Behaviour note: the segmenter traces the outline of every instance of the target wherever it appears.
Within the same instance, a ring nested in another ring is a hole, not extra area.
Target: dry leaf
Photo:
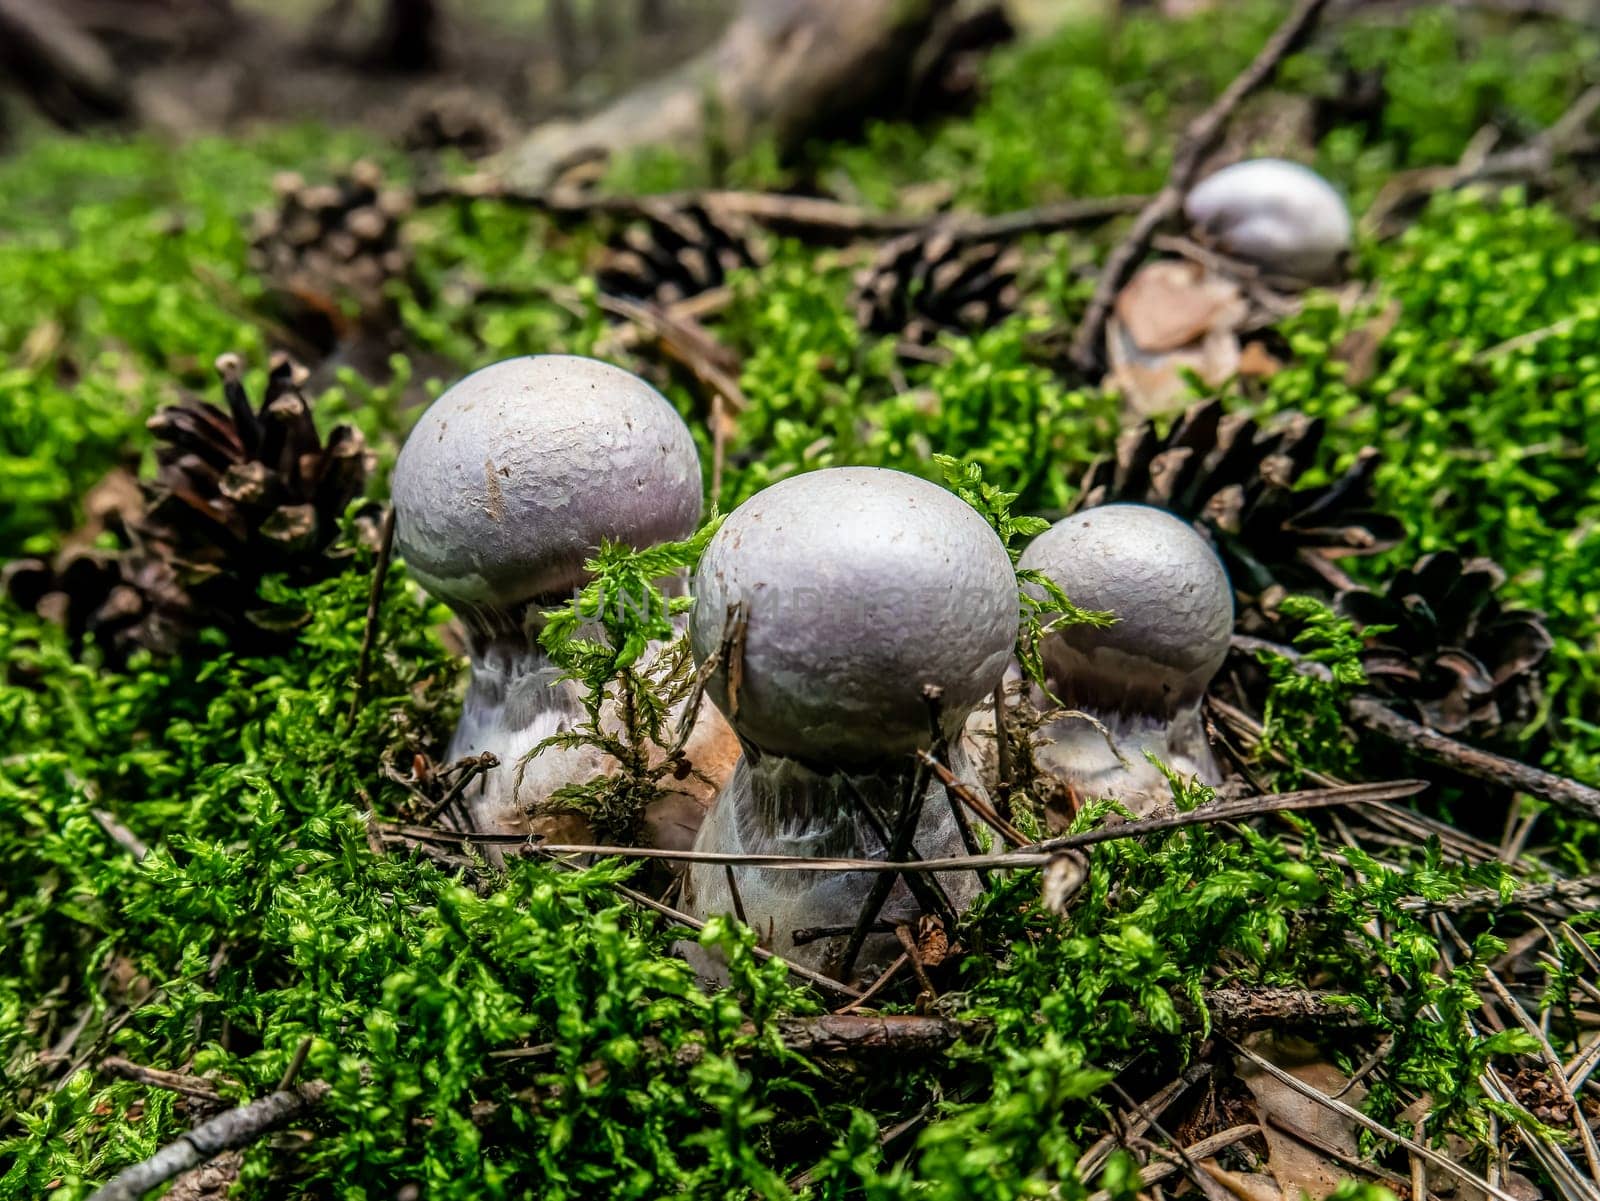
[[[1118,296],[1114,314],[1107,323],[1108,385],[1121,391],[1134,414],[1144,417],[1167,412],[1181,405],[1191,393],[1184,372],[1194,372],[1207,387],[1215,387],[1235,375],[1240,367],[1239,328],[1251,310],[1237,283],[1194,262],[1162,259],[1144,266]]]
[[[1293,1137],[1273,1122],[1303,1132],[1351,1157],[1358,1157],[1356,1126],[1336,1111],[1292,1089],[1241,1056],[1236,1058],[1236,1072],[1255,1098],[1269,1152],[1269,1169],[1285,1196],[1298,1196],[1302,1190],[1313,1199],[1326,1198],[1350,1172],[1307,1143]],[[1303,1039],[1263,1033],[1245,1040],[1250,1049],[1317,1091],[1331,1096],[1346,1088],[1349,1079],[1328,1061],[1319,1047]],[[1341,1095],[1343,1102],[1359,1108],[1366,1091],[1359,1084]]]
[[[1115,303],[1115,314],[1135,343],[1145,352],[1173,351],[1202,339],[1209,331],[1220,329],[1234,330],[1247,314],[1248,306],[1235,282],[1207,271],[1197,263],[1177,260],[1159,260],[1142,267],[1121,291]]]
[[[950,946],[948,934],[941,919],[934,915],[924,915],[919,919],[916,938],[918,953],[924,965],[928,967],[938,967],[950,954]]]
[[[1245,344],[1239,357],[1238,374],[1260,378],[1270,378],[1283,368],[1283,362],[1271,354],[1261,341],[1252,341]]]

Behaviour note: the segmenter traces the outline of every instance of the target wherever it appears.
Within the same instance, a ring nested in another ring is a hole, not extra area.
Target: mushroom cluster
[[[834,468],[783,480],[738,507],[711,541],[695,574],[690,633],[696,660],[709,666],[708,689],[738,735],[744,752],[694,844],[703,852],[885,858],[888,831],[918,805],[913,847],[923,857],[957,856],[965,851],[961,827],[941,788],[919,773],[913,753],[936,740],[948,743],[948,769],[979,793],[982,787],[959,738],[966,718],[1000,682],[1012,652],[1019,622],[1015,577],[1005,549],[985,520],[957,496],[922,479],[882,468]],[[796,929],[852,929],[874,879],[864,873],[808,872],[695,864],[686,876],[682,905],[695,916],[742,912],[765,945],[796,962],[825,971],[838,971],[850,939],[840,933],[795,944]],[[881,917],[890,923],[913,921],[920,908],[902,880],[887,897]],[[900,950],[895,938],[878,933],[866,942],[858,967],[880,966]],[[972,873],[941,873],[938,882],[958,909],[976,894]],[[729,653],[724,635],[730,611],[742,617],[743,640]]]
[[[562,677],[538,643],[544,611],[570,601],[587,580],[584,563],[605,539],[639,548],[692,535],[702,512],[701,474],[692,436],[670,403],[644,381],[616,366],[583,357],[544,354],[501,361],[470,375],[440,396],[421,417],[402,449],[393,473],[397,549],[422,587],[451,607],[465,628],[472,671],[462,715],[448,751],[450,759],[489,752],[500,761],[464,797],[473,830],[501,834],[547,833],[530,812],[563,784],[581,782],[614,767],[605,753],[590,747],[547,748],[528,762],[518,789],[518,763],[548,737],[575,725],[584,716],[577,684]],[[721,723],[710,713],[696,727],[701,739],[715,740]]]
[[[1015,570],[1003,543],[982,515],[957,495],[916,476],[884,469],[839,467],[788,478],[746,500],[711,538],[695,572],[687,634],[707,698],[688,751],[731,765],[707,815],[714,780],[688,806],[674,793],[643,823],[647,841],[717,854],[717,862],[694,861],[682,878],[681,907],[693,916],[742,915],[766,946],[799,964],[838,976],[873,973],[901,951],[893,930],[930,911],[957,915],[978,893],[977,873],[960,871],[899,878],[872,872],[783,869],[737,859],[765,855],[819,858],[960,857],[983,839],[955,794],[986,800],[980,753],[987,701],[1011,670],[1020,617]],[[397,547],[421,585],[453,608],[466,630],[472,673],[451,757],[490,752],[500,760],[466,796],[470,828],[502,834],[567,835],[537,808],[559,787],[614,769],[600,748],[563,746],[534,755],[518,788],[518,761],[584,717],[583,697],[538,645],[544,615],[587,583],[584,563],[604,540],[641,547],[691,536],[701,517],[701,478],[693,438],[669,403],[645,382],[614,366],[569,355],[513,358],[468,376],[429,407],[405,444],[393,476]],[[1141,815],[1160,807],[1170,793],[1160,766],[1213,783],[1218,773],[1200,723],[1199,701],[1227,651],[1234,607],[1226,571],[1208,543],[1181,519],[1145,505],[1113,504],[1072,515],[1039,536],[1020,558],[1088,609],[1111,609],[1119,620],[1108,628],[1063,624],[1040,645],[1048,686],[1034,701],[1066,708],[1041,728],[1036,765],[1077,799],[1113,796]],[[917,752],[933,750],[962,789],[947,789]],[[719,966],[693,947],[687,951],[711,975]]]

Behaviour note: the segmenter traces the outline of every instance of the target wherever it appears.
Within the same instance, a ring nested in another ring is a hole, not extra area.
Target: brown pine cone
[[[758,266],[761,258],[745,224],[694,203],[678,207],[657,203],[647,207],[643,220],[626,225],[605,247],[595,276],[602,292],[623,298],[667,305],[721,286],[733,271]]]
[[[1162,435],[1152,421],[1127,430],[1119,439],[1114,457],[1094,463],[1083,480],[1077,509],[1117,502],[1142,503],[1164,508],[1190,521],[1215,544],[1236,590],[1253,599],[1275,585],[1295,591],[1330,592],[1341,577],[1331,561],[1341,557],[1377,554],[1396,546],[1405,535],[1400,520],[1372,509],[1371,481],[1379,460],[1376,450],[1364,449],[1342,475],[1327,485],[1296,486],[1316,461],[1324,433],[1324,422],[1292,413],[1265,431],[1240,414],[1225,414],[1220,401],[1210,400],[1191,407]]]
[[[944,331],[975,332],[996,324],[1014,311],[1020,299],[1015,277],[1020,258],[1015,250],[1000,242],[964,242],[947,230],[904,234],[885,243],[870,265],[857,276],[852,297],[858,324],[868,332],[897,335],[902,341],[925,346]]]
[[[357,332],[376,333],[392,328],[397,319],[396,308],[385,287],[390,279],[412,280],[412,255],[401,235],[402,219],[412,208],[412,196],[407,189],[385,186],[381,168],[363,160],[331,184],[309,185],[295,173],[283,173],[273,181],[280,200],[275,208],[259,210],[253,220],[250,264],[267,282],[287,324],[309,343],[324,352]]]
[[[1553,643],[1539,612],[1503,608],[1494,593],[1505,577],[1499,566],[1485,558],[1465,560],[1452,551],[1424,556],[1411,568],[1398,571],[1381,592],[1353,588],[1338,594],[1337,609],[1363,627],[1392,626],[1369,637],[1361,659],[1370,682],[1381,694],[1414,710],[1423,723],[1446,734],[1469,732],[1480,739],[1519,729],[1536,715],[1541,694],[1541,666]]]
[[[218,359],[228,411],[197,400],[163,408],[148,422],[158,441],[156,479],[145,486],[147,508],[129,523],[121,551],[69,548],[50,563],[26,559],[7,566],[6,590],[18,603],[61,622],[75,638],[92,637],[116,661],[141,646],[160,654],[176,653],[206,627],[219,627],[244,651],[270,650],[305,617],[274,612],[258,596],[263,577],[281,573],[294,585],[312,584],[341,570],[341,556],[330,553],[346,506],[362,492],[373,461],[360,433],[349,425],[336,427],[325,442],[318,434],[306,399],[299,390],[304,371],[286,357],[275,359],[260,408],[253,407],[240,381],[241,361],[231,353]]]
[[[494,96],[468,88],[452,88],[423,93],[410,107],[400,139],[403,148],[411,152],[431,153],[452,148],[474,160],[494,153],[509,141],[513,127],[505,108]]]

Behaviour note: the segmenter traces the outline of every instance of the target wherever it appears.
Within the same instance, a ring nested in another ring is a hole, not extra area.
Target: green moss
[[[409,797],[382,767],[436,752],[453,721],[459,665],[433,632],[444,618],[396,568],[383,599],[383,633],[353,722],[348,718],[371,562],[309,596],[313,620],[286,658],[241,660],[213,641],[188,659],[113,672],[74,659],[53,627],[0,607],[0,1198],[72,1197],[176,1136],[191,1120],[169,1096],[94,1071],[103,1054],[217,1074],[231,1100],[267,1091],[308,1037],[307,1073],[334,1086],[303,1148],[250,1152],[246,1180],[277,1195],[389,1198],[411,1183],[431,1198],[610,1196],[937,1198],[1135,1193],[1132,1160],[1115,1156],[1093,1182],[1077,1179],[1078,1155],[1103,1122],[1105,1073],[1129,1062],[1183,1063],[1207,1032],[1193,1005],[1213,981],[1342,987],[1394,1043],[1371,1108],[1393,1121],[1401,1088],[1433,1092],[1436,1125],[1471,1131],[1490,1111],[1473,1084],[1482,1062],[1517,1048],[1420,1015],[1465,1013],[1492,942],[1443,977],[1433,931],[1400,901],[1501,879],[1448,867],[1430,845],[1396,868],[1355,859],[1359,884],[1292,818],[1297,844],[1253,832],[1194,830],[1096,849],[1086,887],[1064,919],[1040,911],[1031,874],[997,884],[975,914],[952,1011],[993,1025],[984,1045],[855,1074],[784,1054],[769,1019],[820,1007],[721,921],[707,935],[734,963],[732,989],[706,994],[669,950],[677,931],[620,901],[614,864],[575,874],[526,860],[491,880],[370,844],[371,821],[408,813]],[[1314,294],[1283,328],[1296,353],[1286,368],[1237,404],[1325,417],[1332,469],[1366,443],[1381,447],[1380,502],[1406,519],[1412,541],[1385,561],[1347,564],[1372,578],[1402,558],[1445,546],[1493,556],[1510,570],[1509,597],[1548,611],[1555,636],[1547,716],[1527,748],[1577,775],[1600,776],[1597,562],[1600,252],[1553,203],[1442,197],[1404,237],[1360,247],[1365,296]],[[372,147],[315,130],[240,142],[48,141],[0,164],[0,421],[0,558],[51,548],[77,520],[76,498],[111,465],[148,447],[143,419],[180,389],[210,390],[210,357],[239,348],[258,366],[269,344],[241,225],[281,166],[315,177]],[[1077,235],[1032,243],[1027,311],[976,338],[944,338],[941,363],[897,363],[892,344],[856,329],[846,261],[787,243],[741,279],[716,332],[740,356],[745,397],[719,503],[724,510],[777,478],[829,464],[872,463],[941,478],[940,454],[973,463],[1025,513],[1063,510],[1085,465],[1114,445],[1119,401],[1098,388],[1066,386],[1034,358],[1032,335],[1081,311],[1096,240]],[[1074,26],[994,60],[992,92],[975,115],[925,128],[879,125],[858,145],[816,146],[798,168],[878,205],[912,182],[943,181],[960,204],[998,210],[1074,195],[1147,190],[1161,181],[1177,129],[1251,54],[1276,11],[1253,3],[1220,50],[1212,20]],[[1363,201],[1399,166],[1452,161],[1479,126],[1496,119],[1520,134],[1549,120],[1579,88],[1594,39],[1551,22],[1518,26],[1502,45],[1466,16],[1425,10],[1390,28],[1356,24],[1286,64],[1283,86],[1326,95],[1341,64],[1384,64],[1390,94],[1375,142],[1338,127],[1320,145],[1321,165]],[[401,300],[406,335],[454,372],[514,353],[596,349],[609,332],[585,273],[598,236],[484,200],[426,211],[410,221],[424,292]],[[408,367],[379,389],[347,376],[317,404],[321,420],[355,419],[389,462],[412,417]],[[1353,379],[1340,347],[1392,301],[1401,312],[1365,379]],[[660,159],[625,165],[633,183],[666,189],[708,178],[704,167]],[[719,170],[731,182],[767,182],[789,171],[764,152]],[[702,413],[683,381],[658,375],[710,457]],[[141,862],[106,831],[105,814],[153,849]],[[1593,856],[1594,830],[1570,827],[1569,858]],[[879,1135],[913,1117],[918,1131],[884,1154]],[[1308,723],[1303,755],[1341,752]],[[508,1060],[492,1052],[545,1043],[550,1053]]]

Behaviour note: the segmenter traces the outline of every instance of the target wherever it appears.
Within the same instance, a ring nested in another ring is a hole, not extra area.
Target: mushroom
[[[736,508],[711,541],[694,576],[690,637],[697,662],[711,664],[707,688],[734,728],[744,752],[699,833],[697,851],[883,858],[887,846],[865,806],[870,805],[892,830],[910,803],[921,805],[912,845],[925,857],[964,854],[962,830],[938,783],[912,799],[918,768],[913,752],[931,745],[934,712],[948,746],[947,768],[981,795],[983,791],[960,738],[964,720],[1001,680],[1014,645],[1019,617],[1014,573],[1004,546],[979,514],[956,496],[918,477],[879,468],[834,468],[785,479]],[[869,873],[817,873],[734,866],[731,876],[720,866],[693,864],[685,877],[684,907],[696,916],[742,912],[765,946],[804,966],[837,972],[849,938],[841,934],[795,945],[796,928],[853,927],[875,878]],[[903,879],[888,895],[882,917],[891,922],[913,920],[919,910]],[[970,901],[977,889],[972,873],[941,873],[939,882],[956,908]],[[866,943],[860,966],[881,965],[900,950],[895,937],[878,934]],[[742,637],[724,638],[730,612],[743,618]],[[939,689],[940,705],[930,708],[925,689]]]
[[[1311,169],[1290,161],[1266,158],[1241,162],[1219,170],[1196,185],[1185,198],[1184,213],[1200,235],[1226,253],[1244,259],[1276,274],[1314,282],[1334,276],[1352,240],[1352,221],[1344,200],[1327,181]]]
[[[1160,509],[1136,504],[1112,504],[1073,514],[1037,537],[1019,558],[1019,569],[1038,570],[1086,609],[1111,611],[1117,620],[1107,628],[1074,623],[1049,632],[1040,648],[1051,696],[1069,711],[1041,728],[1035,764],[1081,799],[1113,797],[1141,817],[1161,808],[1171,796],[1166,779],[1146,755],[1153,755],[1173,771],[1212,784],[1219,782],[1217,767],[1202,728],[1199,709],[1206,689],[1227,654],[1233,622],[1233,595],[1224,567],[1209,543],[1186,522]]]
[[[465,628],[472,673],[460,721],[447,753],[451,760],[488,751],[500,761],[464,797],[472,828],[497,833],[540,833],[528,810],[564,783],[580,782],[617,766],[596,747],[548,748],[529,761],[520,789],[515,788],[518,762],[546,738],[575,724],[584,716],[578,684],[564,679],[538,643],[543,611],[568,602],[588,580],[583,563],[605,539],[640,548],[693,534],[702,511],[700,464],[690,432],[669,402],[647,383],[617,366],[574,355],[540,355],[504,360],[473,373],[442,394],[421,417],[402,448],[393,475],[397,549],[422,587],[452,608]],[[721,723],[713,712],[695,731],[701,740],[714,742]],[[687,843],[693,831],[654,831],[671,842]],[[680,804],[664,820],[683,825]]]

